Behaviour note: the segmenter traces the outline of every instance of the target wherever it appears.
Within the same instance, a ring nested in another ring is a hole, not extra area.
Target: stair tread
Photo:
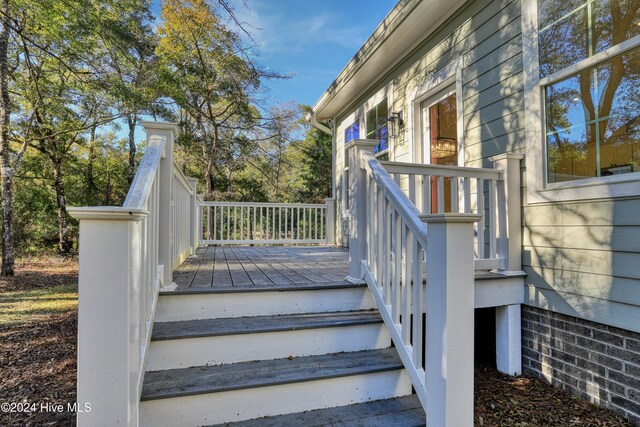
[[[227,335],[272,332],[343,326],[350,326],[381,323],[382,319],[377,310],[361,310],[357,311],[293,314],[230,318],[159,322],[155,323],[153,330],[152,341]]]
[[[385,427],[389,426],[408,427],[426,426],[426,415],[416,394],[397,398],[381,400],[344,406],[302,412],[222,424],[209,427],[270,427],[303,426],[311,427],[332,426],[367,427]]]
[[[394,348],[344,353],[340,353],[247,362],[224,365],[204,366],[147,372],[145,376],[141,400],[149,400],[219,392],[323,379],[402,369],[402,362]]]
[[[205,294],[212,293],[233,293],[250,292],[293,291],[318,290],[352,288],[359,288],[368,286],[364,283],[353,283],[346,281],[340,281],[336,282],[285,283],[279,284],[257,285],[254,284],[240,285],[197,287],[187,287],[179,288],[174,291],[161,291],[160,294],[164,296],[177,295]]]

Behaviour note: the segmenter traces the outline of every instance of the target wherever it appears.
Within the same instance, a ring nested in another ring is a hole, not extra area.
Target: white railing
[[[156,305],[160,288],[172,284],[172,267],[194,251],[197,244],[195,229],[198,215],[195,182],[190,182],[173,164],[173,142],[178,133],[175,124],[144,122],[147,133],[147,147],[123,206],[69,208],[70,213],[80,221],[79,262],[78,376],[78,402],[91,402],[91,411],[78,413],[78,425],[137,425],[139,401],[145,372],[145,360],[152,331]]]
[[[333,244],[334,209],[333,204],[333,199],[326,199],[325,204],[279,203],[206,202],[203,203],[203,213],[202,240],[205,244]]]
[[[508,232],[515,232],[509,223],[506,206],[520,202],[518,197],[509,192],[519,194],[519,179],[514,179],[515,184],[505,185],[505,176],[519,174],[519,156],[505,156],[495,159],[498,169],[439,167],[387,162],[381,164],[371,152],[377,141],[357,140],[347,146],[349,157],[349,246],[351,262],[349,280],[366,282],[370,289],[414,387],[427,413],[427,425],[450,426],[472,426],[473,420],[474,270],[480,265],[503,269],[509,265],[509,243],[521,244],[516,236],[509,242]],[[482,230],[495,227],[498,232],[489,231],[489,250],[482,241]],[[407,195],[401,188],[402,179],[409,179]],[[484,197],[489,197],[488,208],[483,208]],[[473,190],[486,188],[491,195]],[[475,249],[480,255],[487,258],[476,259]],[[515,219],[518,237],[520,224]],[[444,191],[450,191],[450,197],[445,197]]]
[[[193,254],[193,250],[197,245],[193,231],[194,225],[199,223],[196,210],[197,204],[196,184],[197,180],[193,178],[187,178],[182,172],[177,165],[174,164],[173,171],[172,199],[172,208],[173,212],[172,217],[173,249],[172,254],[172,270],[178,267],[188,255]]]
[[[478,213],[482,217],[474,228],[476,265],[477,270],[505,269],[504,259],[498,251],[498,247],[504,247],[507,243],[499,241],[506,237],[506,207],[504,195],[504,174],[503,170],[392,162],[380,162],[399,185],[405,181],[409,198],[422,214],[443,213]]]

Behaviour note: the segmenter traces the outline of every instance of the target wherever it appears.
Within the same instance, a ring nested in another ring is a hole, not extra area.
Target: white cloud
[[[354,51],[359,48],[369,34],[370,29],[354,24],[347,26],[340,25],[334,14],[315,12],[312,16],[295,16],[291,11],[268,2],[247,2],[247,7],[243,6],[241,0],[236,0],[236,16],[242,21],[247,23],[254,28],[251,32],[263,55],[267,55],[276,53],[301,51],[321,45],[337,45]]]

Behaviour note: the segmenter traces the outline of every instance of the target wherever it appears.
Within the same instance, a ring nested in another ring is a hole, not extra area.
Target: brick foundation
[[[640,334],[528,306],[522,304],[522,366],[523,374],[541,378],[566,391],[604,407],[640,425]]]

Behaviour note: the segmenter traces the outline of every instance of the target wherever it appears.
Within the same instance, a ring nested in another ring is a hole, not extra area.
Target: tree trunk
[[[59,254],[64,255],[69,255],[72,247],[72,243],[69,237],[68,228],[68,213],[66,209],[66,202],[62,166],[62,158],[57,157],[51,157],[54,167],[54,186],[56,194],[56,199],[58,210],[58,231],[59,235],[58,250]]]
[[[10,112],[10,103],[8,85],[8,56],[9,26],[3,21],[0,36],[0,143],[2,202],[2,263],[0,275],[5,276],[14,276],[15,255],[13,223],[13,171],[11,167],[9,140]],[[2,0],[2,19],[9,17],[9,0]]]
[[[91,128],[89,145],[88,162],[86,174],[86,197],[87,201],[91,201],[93,197],[96,187],[94,173],[94,163],[96,158],[95,147],[96,125]]]
[[[127,122],[129,129],[128,139],[129,151],[128,168],[127,181],[130,186],[135,176],[135,169],[136,163],[135,158],[136,154],[135,135],[135,128],[137,120],[137,113],[127,114]]]

